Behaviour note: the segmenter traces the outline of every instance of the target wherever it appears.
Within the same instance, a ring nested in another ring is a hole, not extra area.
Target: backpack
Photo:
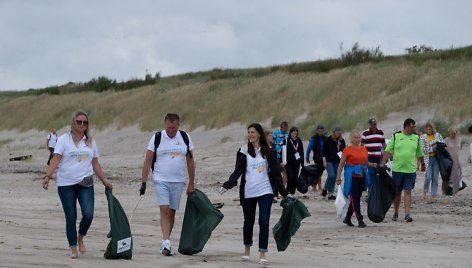
[[[402,133],[402,131],[398,131],[394,133],[393,136],[393,141],[395,145],[396,135],[394,134]],[[418,145],[420,141],[420,137],[418,137]],[[412,133],[414,134],[420,136],[416,133]]]
[[[154,148],[154,153],[153,160],[151,166],[152,171],[154,171],[154,165],[157,159],[157,149],[160,144],[161,138],[161,131],[157,131],[155,135]],[[189,138],[186,132],[181,130],[179,130],[185,143],[187,147],[187,154],[189,154],[190,158],[193,158],[193,156],[189,148]]]

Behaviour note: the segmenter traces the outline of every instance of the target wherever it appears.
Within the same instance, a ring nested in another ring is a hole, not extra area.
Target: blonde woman
[[[362,138],[361,133],[354,129],[350,134],[350,139],[351,145],[344,149],[342,155],[337,172],[336,182],[337,186],[341,184],[341,176],[343,169],[345,179],[343,193],[345,197],[349,197],[350,204],[346,216],[342,222],[349,226],[354,226],[350,219],[354,213],[358,221],[358,228],[364,228],[367,226],[363,220],[363,216],[361,212],[360,201],[363,192],[371,183],[368,167],[377,167],[377,163],[368,163],[368,152],[361,142]]]
[[[58,193],[61,201],[65,216],[66,224],[66,234],[71,252],[70,257],[74,259],[78,257],[78,252],[85,255],[86,249],[83,240],[92,222],[94,210],[94,197],[93,176],[94,172],[106,188],[112,188],[112,184],[104,174],[98,160],[98,150],[94,139],[90,136],[89,119],[88,115],[84,112],[77,112],[72,116],[71,128],[71,132],[61,135],[58,139],[54,151],[54,155],[42,181],[42,186],[46,191],[49,186],[49,181],[57,168],[57,183]],[[78,200],[82,214],[78,234],[76,227],[77,213],[76,204]]]
[[[435,126],[432,122],[427,122],[425,126],[425,134],[422,135],[423,147],[423,152],[425,159],[425,163],[427,163],[424,185],[423,190],[423,197],[426,198],[426,196],[429,191],[431,185],[431,201],[435,201],[437,197],[439,178],[439,166],[438,161],[436,157],[435,151],[437,147],[436,143],[440,142],[443,143],[444,141],[440,133],[437,132]]]

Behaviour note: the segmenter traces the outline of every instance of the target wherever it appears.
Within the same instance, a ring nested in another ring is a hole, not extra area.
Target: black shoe
[[[336,197],[334,195],[330,195],[328,198],[328,200],[336,200]]]
[[[367,226],[361,219],[358,223],[358,227],[361,228],[365,228]]]
[[[343,223],[347,225],[348,226],[353,227],[354,225],[351,221],[351,219],[350,219],[346,217],[345,219],[344,217]]]
[[[398,213],[394,213],[393,218],[392,216],[392,221],[397,221],[398,219]]]
[[[322,197],[326,197],[327,193],[327,191],[328,190],[324,189],[322,191],[322,195],[321,193]]]
[[[408,222],[412,222],[413,220],[409,214],[406,214],[405,217],[405,221]]]

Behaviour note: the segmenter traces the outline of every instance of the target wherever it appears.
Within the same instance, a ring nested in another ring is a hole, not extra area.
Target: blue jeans
[[[335,183],[335,182],[337,175],[337,171],[339,164],[340,163],[327,162],[327,173],[328,175],[326,180],[324,189],[326,189],[328,193],[334,193]]]
[[[424,185],[423,192],[426,193],[430,190],[429,189],[430,183],[431,185],[431,195],[436,197],[438,189],[439,170],[439,166],[438,161],[436,157],[429,157],[429,161],[428,166],[426,170]]]
[[[71,247],[77,246],[77,232],[76,228],[77,212],[77,208],[76,204],[78,199],[81,208],[82,216],[79,227],[79,235],[85,236],[92,222],[94,211],[94,190],[93,186],[89,187],[83,187],[79,185],[72,185],[70,186],[58,186],[58,192],[64,211],[66,223],[66,233],[70,248]]]
[[[273,194],[267,194],[262,196],[253,198],[245,198],[243,202],[244,225],[243,226],[243,241],[245,246],[248,247],[252,246],[253,242],[253,229],[255,221],[256,206],[259,204],[259,252],[267,252],[268,250],[269,226],[271,209],[273,198]]]

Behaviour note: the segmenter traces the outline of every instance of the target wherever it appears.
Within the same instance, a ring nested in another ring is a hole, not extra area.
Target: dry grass
[[[176,112],[181,115],[185,128],[192,129],[202,125],[208,128],[221,128],[233,122],[243,123],[271,121],[274,128],[282,119],[292,123],[298,118],[302,136],[306,138],[311,134],[314,125],[322,123],[329,128],[339,125],[346,129],[363,128],[368,117],[375,116],[380,119],[385,118],[389,113],[422,110],[432,110],[431,117],[453,124],[458,124],[471,121],[472,115],[472,106],[469,99],[472,94],[472,61],[465,59],[433,60],[420,64],[404,60],[380,62],[333,70],[325,73],[302,72],[293,74],[281,71],[258,77],[239,77],[214,80],[194,78],[173,83],[169,82],[120,92],[88,92],[60,95],[23,96],[0,100],[0,112],[5,115],[0,123],[0,129],[9,130],[14,129],[18,130],[60,128],[68,125],[73,111],[80,109],[87,111],[94,128],[104,128],[112,125],[119,128],[137,124],[142,130],[149,131],[161,127],[164,114],[168,112]]]

